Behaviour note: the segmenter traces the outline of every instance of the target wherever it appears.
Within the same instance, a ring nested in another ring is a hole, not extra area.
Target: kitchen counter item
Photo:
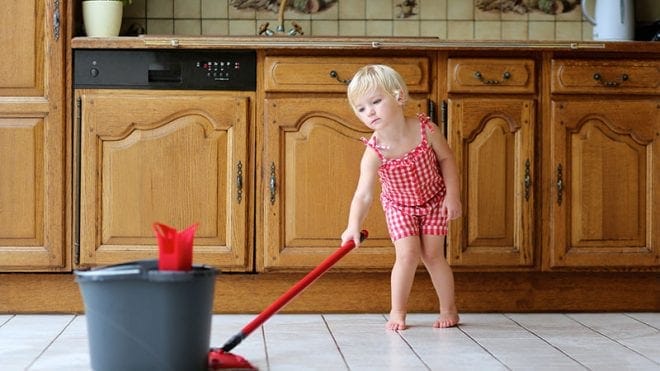
[[[586,11],[587,5],[587,1],[583,0],[581,5],[582,13],[587,20],[593,25],[593,39],[605,41],[619,41],[634,40],[634,28],[635,24],[634,9],[634,5],[632,0],[596,0],[595,13],[593,17]]]
[[[206,370],[207,356],[209,347],[215,279],[217,272],[214,268],[195,265],[191,271],[158,271],[158,260],[144,260],[83,271],[74,271],[83,297],[87,324],[91,363],[92,368],[97,371],[134,370]]]

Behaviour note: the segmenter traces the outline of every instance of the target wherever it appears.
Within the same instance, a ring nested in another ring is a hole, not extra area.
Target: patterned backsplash
[[[592,25],[581,16],[580,0],[336,0],[288,0],[284,15],[284,27],[279,29],[278,14],[280,0],[133,0],[132,4],[125,7],[122,34],[148,33],[156,34],[226,36],[243,36],[269,33],[282,34],[301,32],[307,36],[395,36],[408,37],[427,36],[450,40],[592,40]],[[650,23],[660,19],[660,0],[636,0],[636,20],[638,24]],[[590,15],[597,0],[587,2]]]

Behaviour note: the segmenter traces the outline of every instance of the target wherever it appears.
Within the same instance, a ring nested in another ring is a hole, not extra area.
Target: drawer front
[[[490,93],[494,92],[509,93],[531,93],[535,92],[534,69],[534,60],[528,59],[502,59],[480,58],[450,58],[448,64],[448,92],[453,93]]]
[[[644,60],[611,61],[595,60],[552,60],[552,77],[551,88],[553,93],[577,93],[600,94],[658,94],[660,79],[660,62]]]
[[[278,57],[265,57],[265,91],[270,92],[337,92],[344,93],[350,80],[357,70],[368,64],[386,64],[398,71],[408,86],[410,93],[423,93],[429,91],[429,59],[424,57],[397,58],[327,57]]]

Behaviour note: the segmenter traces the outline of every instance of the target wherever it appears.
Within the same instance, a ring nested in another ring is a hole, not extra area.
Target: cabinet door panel
[[[532,220],[534,200],[532,183],[533,179],[533,143],[534,101],[521,99],[480,99],[466,98],[450,100],[449,122],[450,144],[455,154],[461,179],[462,198],[465,212],[463,218],[451,223],[450,234],[452,238],[448,251],[448,260],[453,266],[504,267],[521,267],[534,265],[532,238],[533,225]]]
[[[553,122],[551,147],[553,151],[552,163],[554,187],[551,201],[554,233],[550,236],[549,267],[582,267],[593,266],[616,267],[633,267],[658,266],[660,256],[657,245],[660,226],[658,206],[660,202],[656,187],[660,182],[659,148],[657,134],[660,130],[660,119],[657,100],[616,101],[553,102],[552,108]],[[564,187],[557,187],[560,177]]]
[[[345,98],[306,99],[300,98],[268,98],[265,103],[265,129],[262,189],[264,226],[261,234],[265,248],[263,266],[268,270],[304,268],[316,266],[339,246],[341,233],[345,229],[350,205],[359,175],[359,163],[365,148],[359,137],[370,137],[370,132],[355,116]],[[374,203],[363,226],[369,231],[369,238],[362,246],[337,263],[337,267],[356,268],[362,270],[390,268],[393,262],[393,247],[388,235],[383,212],[378,197],[381,189],[377,186]],[[422,111],[426,101],[412,98],[407,105],[410,114]],[[274,185],[272,194],[270,184]]]
[[[107,91],[82,91],[81,198],[81,264],[105,264],[157,256],[154,234],[151,227],[154,222],[161,222],[182,229],[193,223],[199,223],[194,243],[194,262],[238,270],[252,268],[246,238],[248,201],[242,184],[248,184],[247,131],[249,101],[248,97],[234,97],[220,93]],[[238,183],[239,172],[243,179]]]
[[[45,87],[44,72],[48,70],[43,66],[48,63],[44,50],[52,41],[52,36],[48,33],[45,12],[50,10],[42,0],[25,0],[21,1],[3,1],[3,12],[0,12],[0,42],[3,47],[4,51],[0,68],[0,96],[43,96]]]
[[[0,271],[51,271],[70,269],[70,259],[65,250],[68,212],[65,197],[65,188],[67,177],[65,166],[65,152],[67,125],[64,113],[65,64],[64,59],[64,30],[59,30],[60,36],[53,35],[52,15],[56,5],[63,9],[63,2],[46,2],[42,0],[3,1],[3,10],[0,14],[0,43],[3,47],[0,68],[0,172]]]

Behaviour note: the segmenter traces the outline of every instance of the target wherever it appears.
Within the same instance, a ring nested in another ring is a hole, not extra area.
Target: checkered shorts
[[[441,215],[442,202],[444,198],[444,192],[438,196],[434,198],[429,205],[434,205],[421,212],[417,213],[409,207],[400,208],[391,204],[384,208],[389,233],[392,241],[411,236],[430,235],[447,235],[447,220],[446,216]]]

